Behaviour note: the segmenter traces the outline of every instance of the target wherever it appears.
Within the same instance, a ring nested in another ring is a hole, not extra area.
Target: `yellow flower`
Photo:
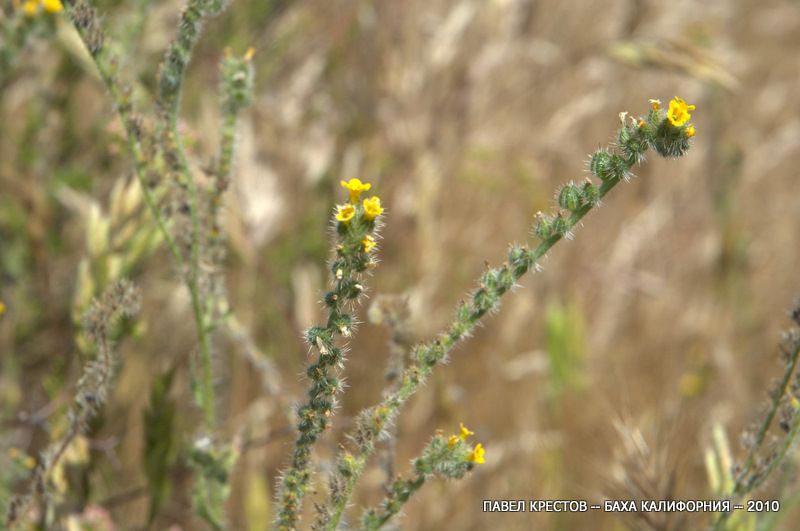
[[[686,102],[677,96],[670,101],[667,117],[672,125],[678,127],[690,120],[691,116],[689,111],[695,110],[696,106],[686,104]]]
[[[337,207],[337,211],[335,219],[343,223],[348,224],[355,214],[355,207],[349,203],[345,205],[340,205]]]
[[[348,190],[350,194],[350,203],[356,204],[360,197],[361,193],[370,190],[372,184],[368,183],[362,183],[358,178],[353,178],[348,181],[340,181],[342,186]]]
[[[460,433],[459,437],[463,440],[465,440],[469,437],[475,434],[471,431],[469,429],[465,427],[463,423],[460,423]]]
[[[476,464],[485,464],[484,454],[485,456],[485,451],[481,443],[478,443],[474,448],[472,452],[467,456],[467,460]]]
[[[24,12],[28,16],[33,16],[37,14],[39,6],[39,3],[35,0],[28,0],[24,2],[22,7]]]
[[[459,440],[459,437],[455,435],[451,435],[448,439],[448,448],[451,449],[455,448]]]
[[[48,13],[55,14],[60,12],[64,10],[61,0],[40,0],[44,8]]]
[[[660,108],[661,102],[660,100],[656,99],[649,99],[649,103],[651,104],[653,111],[658,112]]]
[[[374,219],[382,213],[384,209],[381,206],[380,197],[374,196],[370,198],[363,201],[364,213],[365,219],[370,220]]]
[[[688,126],[685,131],[687,138],[691,138],[695,136],[696,132],[695,127],[692,125]]]
[[[0,315],[2,315],[5,313],[6,309],[6,305],[1,301],[0,302]]]
[[[373,237],[369,235],[367,235],[361,242],[363,249],[364,252],[367,253],[375,247],[376,243]]]

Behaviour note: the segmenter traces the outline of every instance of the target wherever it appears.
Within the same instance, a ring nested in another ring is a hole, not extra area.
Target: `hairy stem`
[[[783,461],[787,453],[795,443],[800,431],[800,414],[796,413],[778,450],[772,457],[766,467],[762,471],[752,472],[759,454],[763,446],[770,428],[789,389],[800,359],[800,340],[795,340],[787,353],[787,363],[778,386],[772,395],[769,408],[755,435],[755,439],[736,478],[731,494],[733,504],[759,487]],[[725,529],[725,525],[733,513],[721,513],[712,526],[712,531],[721,531]]]
[[[353,489],[363,471],[363,465],[374,451],[375,447],[374,443],[378,435],[395,416],[401,407],[418,389],[432,372],[434,366],[444,359],[456,344],[471,334],[482,316],[499,305],[499,298],[510,288],[558,242],[563,238],[563,234],[556,234],[541,242],[533,251],[521,247],[522,254],[512,263],[505,265],[500,269],[509,275],[507,280],[494,286],[493,293],[487,293],[488,297],[475,297],[472,304],[466,307],[466,311],[459,311],[456,319],[439,338],[417,348],[417,362],[405,369],[399,379],[400,383],[397,390],[388,395],[377,405],[362,413],[371,429],[371,433],[353,434],[352,438],[359,442],[359,453],[354,457],[362,464],[344,484],[343,491],[330,496],[329,504],[331,511],[327,521],[320,528],[335,531],[338,527],[345,509],[352,495]],[[594,205],[586,204],[570,215],[570,226],[575,226],[587,214],[591,211]],[[601,199],[620,182],[622,178],[612,178],[604,182],[598,191]],[[475,294],[490,287],[483,284]]]

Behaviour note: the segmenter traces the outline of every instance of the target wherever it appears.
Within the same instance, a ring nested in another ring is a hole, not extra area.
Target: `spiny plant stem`
[[[206,18],[218,14],[223,6],[222,0],[189,0],[181,14],[177,34],[166,53],[159,74],[159,103],[164,123],[163,130],[164,144],[177,164],[177,169],[188,191],[191,222],[191,236],[188,277],[186,283],[190,293],[193,312],[198,338],[201,362],[201,380],[199,388],[199,399],[207,430],[212,431],[216,425],[215,402],[213,380],[210,324],[206,318],[205,297],[200,284],[200,259],[201,233],[197,186],[194,179],[177,126],[184,76],[195,45],[199,38]]]
[[[391,491],[380,505],[380,511],[374,511],[369,518],[364,523],[364,529],[370,531],[377,531],[402,509],[403,505],[423,486],[426,481],[425,475],[419,474],[412,480],[399,480],[394,483]]]
[[[185,270],[185,260],[160,211],[147,179],[147,162],[143,154],[139,140],[140,131],[132,114],[132,104],[114,73],[112,67],[117,61],[108,49],[102,45],[104,38],[98,25],[96,13],[81,0],[69,12],[76,28],[94,61],[100,75],[110,94],[126,132],[128,147],[134,161],[135,172],[146,204],[179,270]],[[193,180],[190,175],[187,179],[192,203],[192,246],[190,260],[190,272],[186,284],[190,294],[200,347],[203,374],[201,396],[205,422],[210,430],[215,423],[210,339],[201,306],[198,277],[199,251],[198,241],[199,231],[196,203],[196,191]],[[170,121],[170,130],[177,140],[177,121],[174,115]],[[182,166],[188,172],[188,166],[181,146],[178,151]],[[171,107],[177,110],[178,98]],[[175,145],[180,146],[179,140]]]
[[[460,479],[476,465],[484,462],[481,443],[473,447],[465,441],[473,434],[462,424],[461,435],[446,437],[441,433],[437,433],[419,456],[413,461],[414,477],[410,479],[397,478],[388,487],[386,496],[377,508],[366,511],[362,519],[363,528],[370,531],[378,530],[395,515],[399,513],[406,502],[433,476],[450,479]]]
[[[347,471],[352,476],[334,472],[331,479],[328,502],[318,514],[317,529],[336,530],[367,460],[375,450],[376,441],[387,436],[386,426],[391,424],[402,406],[420,387],[438,365],[460,341],[469,336],[485,314],[496,309],[503,295],[515,286],[518,280],[534,266],[559,241],[565,237],[571,237],[572,230],[620,181],[629,179],[631,168],[642,161],[648,148],[652,148],[663,157],[679,157],[687,152],[695,132],[694,127],[685,120],[679,122],[655,105],[646,117],[627,122],[626,113],[620,114],[621,124],[613,149],[599,149],[592,155],[589,165],[591,173],[603,181],[599,188],[589,181],[581,185],[570,183],[561,188],[557,196],[559,208],[570,213],[565,216],[559,211],[556,217],[540,215],[535,231],[541,242],[532,250],[524,246],[512,246],[509,250],[507,262],[499,268],[491,269],[483,274],[478,289],[473,292],[469,302],[462,302],[457,308],[455,321],[437,339],[417,347],[414,352],[415,362],[403,371],[397,390],[385,396],[379,404],[360,413],[349,439],[356,445],[357,451],[350,459],[359,465]]]
[[[222,137],[220,145],[220,150],[218,168],[216,173],[219,179],[226,184],[230,178],[234,156],[235,137],[238,115],[234,113],[229,113],[224,116],[222,126]]]
[[[336,345],[335,337],[350,338],[353,326],[353,318],[344,309],[363,294],[364,288],[358,281],[361,274],[376,265],[364,242],[371,239],[376,229],[375,215],[368,215],[363,206],[350,196],[354,204],[339,207],[339,212],[349,209],[349,219],[343,222],[338,215],[336,254],[330,268],[333,275],[333,289],[325,294],[324,301],[328,311],[328,320],[324,326],[314,326],[307,330],[305,335],[309,345],[318,352],[318,360],[307,368],[306,374],[311,380],[307,402],[297,410],[298,434],[289,468],[282,474],[279,495],[280,508],[274,526],[281,531],[295,530],[298,521],[302,500],[308,490],[311,477],[311,449],[329,424],[335,407],[336,395],[341,389],[342,383],[337,374],[331,372],[337,367],[342,367],[344,362],[344,347]]]
[[[792,376],[797,366],[798,359],[800,352],[800,344],[796,344],[790,354],[789,361],[786,366],[781,380],[778,387],[773,394],[768,412],[766,416],[759,427],[753,447],[749,451],[741,470],[737,477],[733,490],[734,495],[739,495],[743,492],[748,490],[749,485],[745,485],[745,479],[752,468],[756,458],[757,453],[766,438],[767,433],[778,411],[782,399],[787,391]]]
[[[374,443],[380,431],[391,421],[408,398],[414,394],[432,372],[433,367],[443,359],[459,341],[469,336],[483,315],[497,307],[500,297],[509,289],[559,241],[563,238],[563,234],[556,234],[543,241],[534,250],[529,250],[524,247],[517,247],[521,252],[513,262],[501,268],[501,276],[506,277],[503,282],[495,286],[492,295],[495,300],[490,302],[488,297],[478,297],[471,307],[464,305],[458,310],[456,320],[450,325],[448,331],[432,342],[416,347],[417,362],[405,369],[401,375],[399,389],[388,395],[377,405],[362,413],[372,429],[370,434],[363,433],[352,436],[360,447],[360,453],[355,456],[361,464],[345,482],[343,491],[334,497],[332,492],[329,502],[332,509],[331,519],[321,528],[332,531],[337,529],[345,509],[352,495],[353,489],[363,471],[364,464],[374,451]],[[595,206],[589,203],[572,213],[569,219],[571,226],[575,226]],[[603,183],[599,189],[599,195],[601,199],[620,182],[622,178],[611,178]],[[476,293],[489,287],[484,285]]]
[[[135,173],[141,189],[145,203],[154,220],[159,231],[179,268],[183,268],[184,259],[158,208],[157,203],[147,179],[148,163],[142,151],[140,140],[140,125],[134,117],[129,91],[122,86],[114,71],[118,60],[107,47],[103,45],[104,37],[99,27],[95,11],[87,5],[85,1],[81,0],[69,6],[69,14],[74,26],[91,56],[103,82],[109,92],[112,101],[126,133],[128,147],[134,162]]]
[[[13,510],[7,517],[6,525],[10,527],[19,522],[25,516],[37,496],[47,497],[47,484],[48,476],[55,469],[65,453],[76,437],[87,430],[90,422],[104,406],[111,391],[111,383],[117,362],[116,354],[111,348],[109,335],[116,322],[125,317],[132,317],[139,309],[139,294],[127,280],[120,280],[109,287],[99,298],[94,300],[84,315],[82,325],[83,333],[94,343],[96,350],[96,357],[84,366],[82,377],[78,382],[74,403],[70,409],[68,430],[60,439],[49,446],[42,454],[42,458],[33,476],[30,494],[22,499],[18,498],[12,501]]]
[[[751,474],[759,453],[764,444],[769,430],[780,408],[784,398],[790,391],[792,379],[800,359],[800,339],[796,337],[787,353],[787,361],[783,375],[778,386],[772,394],[769,408],[757,431],[752,445],[738,474],[731,492],[732,503],[736,502],[758,488],[783,461],[790,448],[795,444],[800,433],[800,415],[796,410],[790,425],[779,449],[762,471]],[[712,526],[712,531],[722,531],[733,513],[721,513]]]
[[[202,370],[202,377],[200,387],[200,399],[207,429],[211,432],[216,426],[215,404],[215,393],[213,385],[212,352],[209,325],[207,321],[204,305],[204,295],[201,290],[199,277],[201,234],[197,187],[193,177],[179,136],[177,131],[176,118],[172,117],[170,125],[171,134],[174,138],[174,145],[179,158],[181,171],[187,184],[189,195],[191,223],[192,227],[190,257],[190,269],[187,280],[187,286],[190,292],[194,319],[197,331],[199,344]]]

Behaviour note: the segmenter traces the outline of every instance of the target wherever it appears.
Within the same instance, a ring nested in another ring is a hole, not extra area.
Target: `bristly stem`
[[[160,233],[179,268],[183,268],[184,259],[159,209],[150,184],[147,182],[148,162],[143,153],[140,141],[142,132],[140,123],[133,110],[133,105],[130,99],[130,90],[122,85],[115,72],[118,61],[109,47],[104,45],[105,37],[100,27],[97,14],[84,0],[79,0],[69,5],[68,13],[76,29],[94,62],[100,76],[110,95],[115,108],[125,130],[129,150],[134,161],[135,173],[141,189],[145,203],[153,218]]]
[[[12,501],[13,510],[7,516],[6,525],[11,527],[25,517],[32,504],[37,496],[47,496],[46,487],[48,476],[56,467],[63,456],[76,437],[87,430],[89,423],[105,405],[111,390],[111,383],[118,359],[110,343],[111,329],[120,318],[132,316],[139,311],[139,297],[137,292],[127,280],[121,280],[111,285],[98,299],[93,300],[91,305],[84,315],[82,325],[83,331],[96,347],[96,356],[84,366],[83,373],[78,383],[74,403],[70,409],[68,430],[42,453],[42,458],[34,473],[29,494],[23,498],[18,498]]]
[[[768,462],[762,470],[753,471],[759,454],[767,438],[767,434],[787,396],[793,396],[792,383],[800,358],[800,334],[796,330],[794,335],[790,335],[788,350],[784,351],[786,363],[782,377],[777,387],[771,394],[770,405],[764,418],[759,426],[741,469],[736,476],[735,482],[730,494],[732,503],[735,503],[759,487],[783,461],[791,447],[796,444],[800,430],[800,416],[797,404],[789,404],[793,411],[793,418],[784,428],[786,433],[778,450],[771,455]],[[733,513],[729,512],[720,514],[711,526],[712,531],[721,531],[725,529],[725,525]]]
[[[128,146],[134,161],[135,172],[142,191],[144,200],[179,270],[183,273],[186,261],[167,225],[159,208],[150,185],[147,181],[148,163],[143,154],[140,142],[141,125],[134,116],[129,91],[123,88],[114,71],[118,62],[108,47],[104,46],[105,37],[100,27],[96,11],[87,5],[84,0],[79,0],[69,10],[71,19],[94,61],[100,75],[110,94],[126,132]],[[185,280],[190,293],[201,352],[203,370],[202,389],[202,407],[206,424],[210,429],[214,424],[213,376],[211,369],[211,359],[210,338],[204,321],[200,298],[198,276],[198,246],[196,245],[199,229],[193,180],[190,175],[188,181],[193,204],[192,208],[193,242],[190,258],[190,274]],[[177,135],[176,126],[176,119],[173,115],[170,126],[173,135]],[[183,168],[188,168],[182,149],[179,149]],[[178,100],[176,95],[170,107],[177,110]]]
[[[441,432],[437,433],[423,450],[420,456],[413,460],[414,477],[410,479],[396,478],[390,485],[383,501],[376,507],[365,512],[362,521],[363,528],[368,531],[376,531],[385,525],[394,515],[398,514],[414,494],[431,478],[435,476],[451,479],[459,479],[472,470],[474,466],[484,463],[482,444],[473,447],[465,441],[473,434],[461,424],[461,435],[445,437]]]
[[[278,497],[279,509],[274,527],[282,531],[287,531],[296,529],[303,498],[308,491],[311,478],[311,450],[319,437],[329,425],[336,405],[336,395],[343,387],[336,368],[343,367],[345,350],[343,345],[337,345],[336,337],[347,338],[351,337],[354,324],[353,318],[346,310],[363,295],[364,287],[359,281],[361,275],[376,265],[370,252],[374,244],[374,236],[378,222],[375,218],[381,212],[370,211],[365,204],[358,203],[359,192],[354,194],[351,190],[351,204],[339,206],[337,216],[337,239],[335,256],[329,268],[332,274],[333,288],[323,296],[329,317],[324,325],[311,327],[305,334],[307,342],[318,354],[317,361],[307,367],[306,374],[311,380],[306,403],[297,410],[298,432],[289,468],[282,474]]]
[[[383,502],[381,502],[379,510],[372,510],[365,519],[364,525],[364,529],[368,531],[376,531],[381,528],[394,516],[399,512],[407,501],[423,486],[426,481],[425,475],[417,474],[414,479],[408,480],[397,480],[392,484],[391,489]]]
[[[181,14],[177,33],[167,51],[159,72],[159,94],[158,103],[162,116],[162,141],[167,153],[167,159],[171,161],[188,191],[191,226],[191,239],[189,255],[189,269],[186,283],[190,293],[192,307],[198,338],[202,371],[199,387],[199,398],[207,429],[212,432],[216,425],[215,400],[212,365],[211,323],[207,316],[206,299],[200,280],[200,252],[202,237],[197,186],[193,176],[177,126],[184,77],[186,69],[191,59],[192,51],[200,36],[205,20],[221,11],[224,3],[220,0],[189,0]]]
[[[393,419],[401,407],[418,389],[425,381],[437,364],[442,361],[457,343],[470,335],[483,315],[497,307],[500,297],[507,291],[544,256],[549,249],[563,238],[563,234],[554,234],[531,251],[523,246],[512,248],[511,253],[515,254],[513,261],[496,270],[498,280],[491,287],[484,281],[474,295],[471,303],[460,305],[456,319],[450,326],[448,331],[432,342],[416,347],[415,352],[417,361],[405,369],[400,377],[398,389],[384,398],[378,405],[363,411],[357,424],[357,432],[350,437],[359,447],[359,451],[354,457],[359,464],[352,475],[341,482],[341,492],[329,492],[329,504],[332,513],[325,518],[327,522],[318,528],[334,531],[338,528],[342,516],[367,460],[374,450],[376,442],[384,429]],[[575,226],[595,205],[586,204],[569,217],[571,226]],[[600,199],[620,182],[622,178],[611,178],[603,183],[599,189]]]
[[[414,363],[403,371],[397,390],[388,395],[376,406],[366,409],[359,414],[355,428],[348,437],[358,448],[354,454],[341,450],[356,464],[346,477],[339,471],[332,472],[328,500],[316,521],[316,528],[331,531],[336,530],[367,460],[375,450],[375,442],[387,436],[387,426],[393,422],[403,404],[412,396],[458,343],[470,335],[482,317],[497,308],[503,295],[515,286],[519,279],[532,268],[537,267],[538,261],[561,239],[571,237],[573,228],[621,181],[629,179],[631,168],[643,161],[646,151],[651,148],[664,157],[680,157],[688,151],[696,129],[685,120],[679,122],[655,105],[646,117],[627,122],[626,113],[620,114],[621,124],[613,149],[599,149],[593,154],[589,163],[589,171],[603,182],[598,188],[590,180],[580,185],[571,182],[561,188],[557,196],[559,210],[556,216],[539,215],[535,230],[541,241],[533,250],[523,246],[512,246],[509,250],[507,263],[498,268],[490,269],[483,274],[478,287],[472,294],[469,301],[459,304],[454,322],[434,340],[416,347],[414,351]]]

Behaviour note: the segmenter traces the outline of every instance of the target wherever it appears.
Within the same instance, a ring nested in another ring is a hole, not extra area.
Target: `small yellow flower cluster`
[[[373,220],[382,213],[384,209],[381,206],[380,198],[376,196],[364,200],[363,203],[365,213],[364,215],[367,220]]]
[[[691,118],[690,111],[696,110],[696,106],[687,104],[682,98],[675,96],[669,103],[667,114],[667,118],[672,126],[677,127],[684,126]],[[661,107],[661,101],[657,99],[649,99],[653,112],[658,112]],[[685,130],[685,133],[688,138],[695,136],[696,132],[695,126],[690,124]],[[640,128],[644,122],[640,120],[639,124]]]
[[[0,302],[0,316],[1,316],[5,313],[6,309],[6,305],[1,301]]]
[[[453,450],[460,441],[465,441],[475,433],[471,431],[460,422],[460,435],[451,435],[448,439],[448,447]],[[485,456],[485,451],[481,443],[478,443],[473,449],[467,457],[467,460],[476,464],[485,464],[484,454]]]
[[[47,13],[54,14],[62,12],[64,8],[61,0],[25,0],[22,6],[23,12],[28,16],[35,16],[39,11],[40,7],[44,9]]]
[[[362,183],[358,178],[354,178],[347,181],[341,181],[341,185],[349,191],[350,197],[350,203],[343,205],[339,205],[337,208],[336,220],[346,224],[350,222],[355,215],[356,211],[355,205],[359,202],[362,193],[371,189],[371,183]],[[374,196],[362,201],[364,213],[364,219],[371,222],[385,211],[381,206],[380,197]],[[364,243],[365,251],[374,247],[375,244],[373,240],[370,245]]]
[[[485,456],[485,451],[481,443],[478,443],[474,448],[472,452],[468,455],[467,460],[476,464],[485,464],[484,454]]]
[[[371,235],[367,235],[361,242],[361,243],[363,247],[363,251],[366,253],[370,252],[376,245],[376,243],[374,239]]]
[[[669,108],[667,116],[671,124],[676,127],[681,126],[691,119],[691,114],[688,112],[696,109],[696,105],[689,105],[682,99],[676,96],[675,98],[670,101]]]
[[[362,183],[358,178],[353,178],[348,181],[341,181],[341,185],[349,191],[350,195],[350,204],[357,204],[362,193],[371,189],[371,183]]]
[[[346,224],[349,223],[354,216],[356,211],[355,207],[351,204],[344,205],[339,205],[337,208],[337,213],[335,217],[336,220]]]

